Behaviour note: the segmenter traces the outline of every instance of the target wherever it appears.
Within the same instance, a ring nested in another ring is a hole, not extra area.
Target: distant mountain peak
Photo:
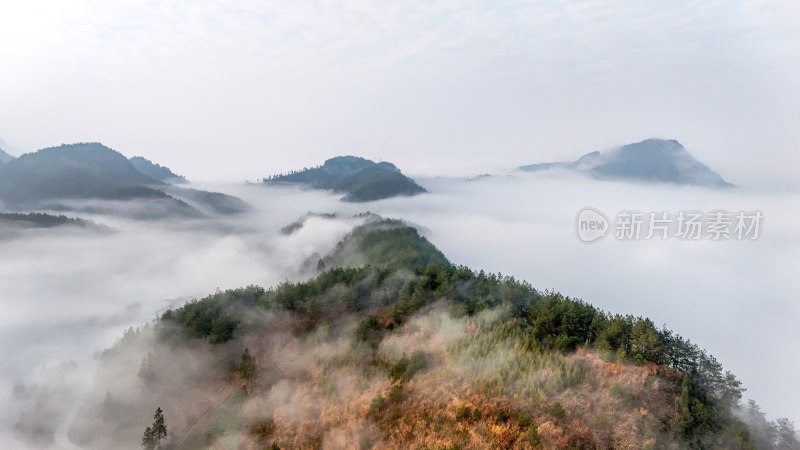
[[[574,162],[539,163],[520,167],[516,170],[531,172],[553,169],[564,169],[586,173],[596,178],[614,180],[665,183],[728,188],[734,186],[691,155],[678,140],[651,138],[635,143],[624,145],[603,153],[596,151],[584,155]]]
[[[229,214],[247,211],[248,205],[239,199],[219,193],[177,188],[145,174],[136,168],[133,162],[119,152],[97,142],[88,142],[51,147],[23,155],[0,166],[0,200],[18,209],[30,209],[45,205],[67,208],[62,202],[74,200],[101,200],[124,201],[138,200],[158,204],[159,208],[150,208],[143,217],[152,217],[174,215],[189,217],[201,217],[201,213],[194,205],[214,213]],[[165,168],[141,158],[137,162],[149,169],[161,169],[161,173],[172,172]]]
[[[400,170],[392,163],[383,161],[376,163],[366,158],[350,155],[331,157],[320,166],[291,173],[279,175],[263,179],[265,183],[302,183],[314,188],[328,190],[345,194],[343,201],[360,202],[378,200],[392,197],[414,195],[426,191],[410,178],[402,174]]]

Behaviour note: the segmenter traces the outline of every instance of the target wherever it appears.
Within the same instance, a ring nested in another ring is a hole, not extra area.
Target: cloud
[[[74,0],[63,2],[34,1],[0,6],[0,58],[10,69],[0,74],[0,95],[16,108],[0,114],[3,139],[30,150],[63,142],[97,140],[179,169],[191,179],[250,179],[317,163],[338,152],[395,160],[405,171],[427,175],[484,173],[540,160],[560,160],[649,137],[680,138],[699,158],[737,182],[796,185],[790,170],[776,168],[771,159],[794,160],[797,135],[790,118],[797,116],[800,35],[793,26],[796,8],[789,2],[669,2],[456,2],[450,1],[366,2],[355,0],[308,2],[258,1],[127,1],[110,3]]]

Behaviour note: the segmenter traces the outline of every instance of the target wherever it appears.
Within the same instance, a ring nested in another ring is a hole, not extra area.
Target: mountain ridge
[[[582,156],[574,162],[539,163],[521,166],[515,170],[526,172],[534,172],[555,169],[571,170],[587,174],[598,179],[624,181],[666,183],[682,185],[691,185],[724,188],[736,187],[725,180],[718,174],[692,156],[676,139],[657,139],[653,138],[615,148],[606,152],[593,151]]]

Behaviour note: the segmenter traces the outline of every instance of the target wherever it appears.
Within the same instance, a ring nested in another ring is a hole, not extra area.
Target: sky
[[[800,160],[795,148],[800,132],[793,122],[800,110],[800,8],[793,1],[549,1],[383,1],[63,0],[0,1],[0,137],[17,153],[75,141],[100,141],[130,156],[144,155],[192,179],[239,181],[317,164],[336,154],[355,154],[392,161],[412,175],[470,175],[507,170],[521,164],[566,159],[651,137],[676,138],[701,160],[738,185],[769,188],[795,186],[794,171]]]

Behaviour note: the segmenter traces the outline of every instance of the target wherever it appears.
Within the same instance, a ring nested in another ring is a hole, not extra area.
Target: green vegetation
[[[390,269],[399,269],[418,267],[424,267],[430,264],[448,266],[450,263],[444,255],[426,239],[419,234],[418,230],[401,220],[385,219],[372,215],[367,215],[367,221],[362,225],[357,227],[344,239],[337,245],[332,254],[323,259],[324,267],[354,267],[368,264]]]
[[[476,336],[468,336],[454,342],[449,349],[451,354],[460,358],[468,373],[479,382],[478,389],[489,396],[505,395],[540,400],[550,395],[579,384],[584,378],[583,370],[576,362],[560,353],[544,350],[527,329],[519,325],[518,321],[512,320],[491,326],[485,331]],[[552,374],[547,377],[540,377],[542,372]]]
[[[222,292],[218,292],[201,300],[193,300],[177,310],[168,310],[162,316],[162,321],[177,323],[185,338],[206,338],[212,343],[218,343],[225,342],[233,338],[234,333],[241,324],[241,314],[244,308],[253,307],[255,303],[266,291],[262,288],[254,286]],[[161,329],[163,338],[167,339],[174,335],[177,330],[170,328]]]
[[[563,407],[558,401],[549,406],[547,410],[548,414],[558,421],[563,421],[567,416],[566,412]]]
[[[411,355],[411,357],[407,357],[404,353],[399,360],[390,367],[389,374],[392,379],[397,382],[402,382],[409,381],[417,373],[425,369],[428,363],[425,353],[421,351],[414,351]]]

